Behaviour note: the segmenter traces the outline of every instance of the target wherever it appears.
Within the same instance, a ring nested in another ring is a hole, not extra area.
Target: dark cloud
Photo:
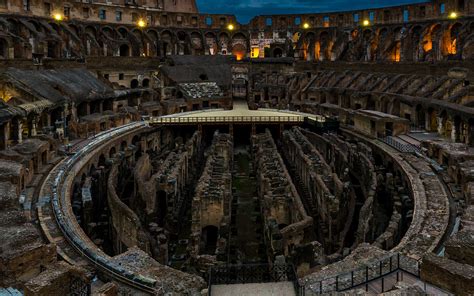
[[[198,4],[200,11],[204,13],[223,13],[236,15],[240,23],[247,23],[253,17],[257,15],[282,14],[314,13],[336,11],[353,10],[400,5],[414,3],[427,2],[427,0],[362,0],[356,1],[352,0],[289,0],[285,1],[269,0],[196,0]]]

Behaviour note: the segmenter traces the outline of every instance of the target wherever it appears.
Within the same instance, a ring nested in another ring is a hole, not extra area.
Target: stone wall
[[[429,254],[423,257],[423,263],[421,266],[421,279],[428,282],[436,285],[457,295],[472,295],[474,292],[474,266],[459,263],[455,261]]]
[[[259,134],[252,137],[252,149],[257,172],[258,188],[258,192],[261,203],[262,212],[264,219],[264,230],[267,248],[269,249],[270,260],[274,260],[277,255],[289,255],[290,249],[301,244],[308,243],[312,233],[314,231],[312,227],[313,220],[307,213],[296,189],[273,140],[272,135],[268,129],[264,134]]]
[[[207,152],[207,161],[202,175],[198,182],[192,204],[192,223],[191,248],[190,252],[192,257],[196,258],[201,255],[207,242],[205,236],[211,235],[203,230],[210,226],[218,228],[218,238],[215,253],[210,255],[224,256],[227,249],[227,241],[230,219],[230,210],[232,199],[232,176],[231,176],[233,157],[233,138],[229,135],[216,132],[211,146]]]
[[[327,252],[338,252],[342,250],[347,232],[352,221],[353,212],[355,201],[355,196],[351,189],[347,173],[346,171],[340,176],[346,180],[341,180],[339,177],[326,162],[324,158],[300,131],[297,127],[292,130],[283,132],[283,138],[284,150],[289,163],[294,169],[305,188],[304,193],[305,191],[307,207],[312,210],[313,219],[317,220],[317,226],[320,230],[321,240]]]

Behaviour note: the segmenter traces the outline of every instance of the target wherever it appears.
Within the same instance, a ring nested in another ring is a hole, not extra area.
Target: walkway
[[[267,283],[245,284],[223,285],[216,285],[212,286],[211,296],[254,296],[252,295],[259,296],[296,296],[294,286],[292,282],[279,282],[277,283]]]
[[[417,286],[421,288],[427,295],[448,296],[452,296],[453,294],[447,292],[435,286],[426,283],[422,281],[418,278],[408,273],[402,271],[398,271],[390,274],[380,279],[373,281],[369,283],[367,292],[372,295],[377,295],[389,291],[396,284],[398,275],[398,281],[411,285]],[[350,291],[361,290],[366,290],[365,284],[357,287]]]
[[[255,176],[255,169],[251,158],[249,146],[239,146],[234,149],[234,169],[232,182],[234,187],[231,226],[232,224],[233,234],[231,241],[231,253],[230,264],[238,264],[264,263],[267,259],[263,236],[263,223],[261,215],[257,191],[257,184]]]
[[[194,124],[201,123],[203,124],[224,123],[302,123],[305,117],[314,117],[315,115],[294,112],[286,110],[266,109],[250,110],[245,102],[235,101],[232,110],[215,109],[195,111],[180,113],[159,117],[152,117],[150,120],[150,124],[170,124],[174,125],[179,124]]]

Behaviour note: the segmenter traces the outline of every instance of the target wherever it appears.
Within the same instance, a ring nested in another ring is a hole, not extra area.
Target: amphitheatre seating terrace
[[[348,11],[312,12],[310,3],[306,14],[257,15],[244,25],[235,15],[200,13],[195,0],[56,2],[0,0],[0,292],[33,295],[204,295],[248,293],[282,293],[286,295],[354,294],[367,295],[437,294],[473,296],[474,240],[474,3],[464,0],[429,0],[419,3],[353,10],[349,0]]]

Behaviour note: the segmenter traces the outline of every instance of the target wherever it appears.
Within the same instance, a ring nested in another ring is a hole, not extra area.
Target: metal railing
[[[335,292],[340,292],[350,290],[359,286],[366,285],[371,282],[384,277],[396,271],[402,271],[414,275],[415,277],[419,277],[419,261],[401,254],[396,253],[360,267],[353,270],[323,279],[310,284],[306,282],[305,287],[313,293],[320,294]]]
[[[156,281],[131,272],[120,266],[113,264],[108,256],[104,256],[97,247],[88,245],[83,239],[83,233],[79,226],[71,220],[73,220],[71,210],[66,207],[68,197],[66,193],[67,190],[65,182],[68,175],[73,172],[73,168],[84,156],[88,154],[108,140],[114,137],[144,126],[143,123],[138,123],[134,122],[103,133],[98,134],[94,139],[83,147],[72,156],[66,159],[58,166],[58,170],[53,177],[55,177],[51,185],[51,204],[55,220],[68,243],[76,250],[78,254],[85,258],[97,268],[104,272],[109,276],[115,279],[142,291],[153,293],[159,292],[162,287],[156,287]]]
[[[420,148],[414,145],[410,144],[405,144],[401,143],[393,138],[392,136],[380,136],[379,139],[380,140],[399,151],[403,153],[419,153],[421,154],[422,152]]]
[[[303,296],[305,292],[305,288],[300,283],[297,278],[296,272],[293,265],[289,264],[279,264],[275,265],[265,264],[245,264],[241,265],[226,265],[214,266],[209,269],[208,295],[212,295],[211,293],[213,285],[249,284],[254,283],[290,282],[292,282],[297,295]]]
[[[304,116],[215,116],[213,117],[152,117],[148,120],[150,124],[205,124],[228,123],[304,123]]]

